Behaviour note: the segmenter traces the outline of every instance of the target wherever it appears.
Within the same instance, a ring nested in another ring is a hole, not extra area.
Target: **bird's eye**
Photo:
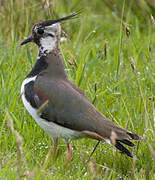
[[[40,35],[44,33],[44,29],[38,29],[37,31],[38,35],[39,33]]]

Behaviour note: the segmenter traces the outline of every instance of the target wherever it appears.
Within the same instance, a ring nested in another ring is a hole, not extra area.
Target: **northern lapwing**
[[[132,153],[126,148],[121,143],[132,147],[136,146],[129,140],[140,140],[139,136],[127,130],[120,127],[113,122],[107,118],[95,108],[88,98],[80,88],[71,81],[69,79],[65,71],[62,57],[60,47],[60,41],[61,29],[60,22],[71,19],[77,15],[77,12],[70,15],[61,19],[44,21],[34,25],[31,36],[23,41],[21,44],[22,45],[26,44],[30,42],[34,42],[39,48],[39,52],[36,63],[32,69],[23,82],[21,88],[21,94],[23,103],[27,110],[43,130],[52,138],[63,138],[67,143],[68,151],[71,151],[68,141],[71,139],[86,138],[86,137],[95,139],[100,141],[104,141],[112,145],[113,145],[123,153],[127,154],[128,156],[133,157]]]

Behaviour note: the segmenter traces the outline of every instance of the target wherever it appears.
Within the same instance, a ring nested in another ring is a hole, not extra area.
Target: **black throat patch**
[[[37,61],[35,65],[34,66],[31,71],[26,78],[32,77],[37,75],[48,67],[48,63],[47,63],[45,58],[47,57],[45,56],[40,56]]]

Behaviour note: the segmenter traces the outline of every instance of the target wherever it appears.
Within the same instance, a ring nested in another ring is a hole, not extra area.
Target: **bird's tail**
[[[124,138],[126,139],[122,139],[116,138],[116,139],[114,143],[114,145],[118,150],[119,148],[120,152],[125,154],[132,158],[133,156],[131,152],[123,145],[126,145],[131,147],[135,147],[135,144],[130,141],[131,140],[138,140],[142,139],[137,135],[136,134],[129,132],[125,132],[129,135],[130,139],[129,141],[129,139]]]
[[[88,137],[102,141],[105,141],[110,144],[116,147],[121,153],[125,154],[130,157],[132,158],[133,156],[131,152],[123,145],[126,145],[131,147],[135,147],[135,143],[134,145],[130,140],[141,140],[141,137],[124,129],[117,126],[116,126],[117,128],[111,131],[111,136],[110,134],[108,138],[107,135],[105,138],[104,136],[97,134],[99,133],[88,131],[83,131],[84,134]]]

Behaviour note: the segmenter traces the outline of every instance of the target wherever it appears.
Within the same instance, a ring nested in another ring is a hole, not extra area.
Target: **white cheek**
[[[55,33],[60,35],[61,33],[61,27],[59,23],[55,23],[57,24],[54,24],[50,26],[46,27],[46,30],[49,32],[55,32]]]
[[[56,39],[52,37],[48,36],[50,37],[42,38],[41,37],[40,42],[42,49],[43,52],[48,51],[49,52],[53,50],[54,48],[55,50],[56,44]]]

